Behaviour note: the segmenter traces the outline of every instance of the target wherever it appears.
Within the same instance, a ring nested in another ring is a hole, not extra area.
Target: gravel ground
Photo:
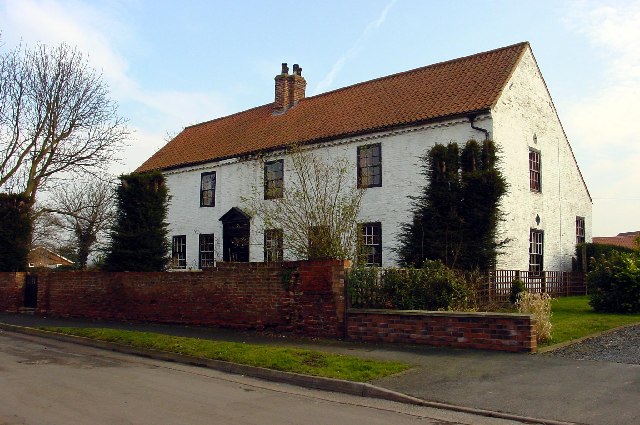
[[[640,325],[635,325],[604,334],[567,347],[552,351],[548,355],[575,359],[580,360],[606,361],[619,363],[640,365]]]

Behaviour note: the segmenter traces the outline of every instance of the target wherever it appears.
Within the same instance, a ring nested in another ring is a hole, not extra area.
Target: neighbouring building
[[[43,246],[36,246],[29,251],[28,258],[28,268],[56,268],[64,266],[73,266],[74,262],[66,258]]]
[[[498,258],[498,268],[528,270],[570,270],[576,242],[591,241],[592,202],[583,178],[529,44],[525,42],[368,81],[311,97],[305,97],[306,82],[298,65],[294,65],[291,75],[285,63],[275,79],[275,101],[235,114],[187,127],[135,171],[162,170],[172,197],[168,213],[174,265],[180,268],[206,268],[218,261],[258,261],[287,259],[286,236],[276,229],[263,229],[260,217],[252,217],[244,211],[242,199],[252,195],[252,188],[287,186],[288,157],[282,148],[294,143],[323,151],[328,158],[345,156],[353,161],[353,184],[365,188],[359,220],[362,225],[362,237],[374,254],[369,261],[391,267],[397,263],[394,251],[401,225],[411,220],[411,196],[417,195],[425,184],[420,158],[436,143],[465,142],[470,139],[492,138],[500,148],[501,166],[510,188],[501,205],[506,217],[499,230],[499,238],[510,240],[505,253]],[[268,158],[266,163],[256,160],[257,153]]]
[[[596,244],[611,245],[623,247],[632,249],[636,248],[636,240],[640,235],[640,231],[636,231],[634,232],[626,232],[620,233],[616,236],[608,237],[593,237],[592,241]]]

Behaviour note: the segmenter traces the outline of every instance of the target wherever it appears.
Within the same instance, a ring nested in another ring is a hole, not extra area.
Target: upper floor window
[[[360,234],[359,237],[359,251],[361,256],[361,260],[367,265],[382,266],[381,222],[373,222],[371,223],[364,223],[359,225]]]
[[[576,244],[578,244],[585,243],[586,239],[585,238],[585,218],[583,217],[576,217]]]
[[[282,229],[266,229],[264,233],[264,262],[279,262],[283,260],[283,233]]]
[[[215,206],[215,199],[216,177],[216,172],[201,173],[200,203],[200,207],[211,207]]]
[[[357,147],[357,154],[358,158],[357,162],[358,166],[357,171],[357,185],[359,188],[378,187],[382,186],[381,155],[381,143],[361,146]]]
[[[186,235],[178,235],[172,237],[172,268],[182,269],[186,269]]]
[[[529,151],[529,158],[530,180],[530,190],[532,191],[541,192],[541,152],[531,149]]]
[[[267,162],[264,167],[264,199],[275,199],[283,197],[283,183],[284,171],[283,160],[281,159],[275,161]]]
[[[538,274],[543,271],[543,256],[544,234],[543,230],[531,229],[530,230],[529,262],[529,272],[534,272],[532,273]]]
[[[215,263],[214,253],[214,249],[215,241],[214,234],[199,234],[199,265],[200,269],[213,268]]]

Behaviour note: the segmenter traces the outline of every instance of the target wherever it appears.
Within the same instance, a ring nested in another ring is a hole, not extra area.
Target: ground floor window
[[[264,233],[264,262],[278,262],[283,261],[283,229],[266,229]]]
[[[535,273],[541,273],[543,270],[543,255],[544,233],[542,230],[530,229],[529,262],[529,271]]]
[[[178,235],[172,237],[172,268],[182,269],[186,269],[186,235]]]
[[[381,266],[382,263],[381,222],[371,222],[369,223],[363,223],[359,225],[360,234],[359,237],[359,253],[364,264],[369,265]]]
[[[199,265],[200,269],[212,268],[215,266],[214,249],[215,241],[214,234],[199,234]]]

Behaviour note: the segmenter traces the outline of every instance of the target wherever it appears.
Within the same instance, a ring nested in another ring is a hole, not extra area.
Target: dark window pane
[[[210,172],[208,173],[202,173],[201,176],[200,202],[200,206],[205,207],[210,207],[215,206],[215,198],[216,176],[216,172]]]
[[[358,147],[358,161],[357,159],[358,167],[358,188],[364,188],[382,185],[381,160],[381,144],[375,144]]]
[[[264,170],[264,199],[275,199],[283,197],[283,183],[284,173],[283,160],[276,160],[278,161],[266,162]]]

